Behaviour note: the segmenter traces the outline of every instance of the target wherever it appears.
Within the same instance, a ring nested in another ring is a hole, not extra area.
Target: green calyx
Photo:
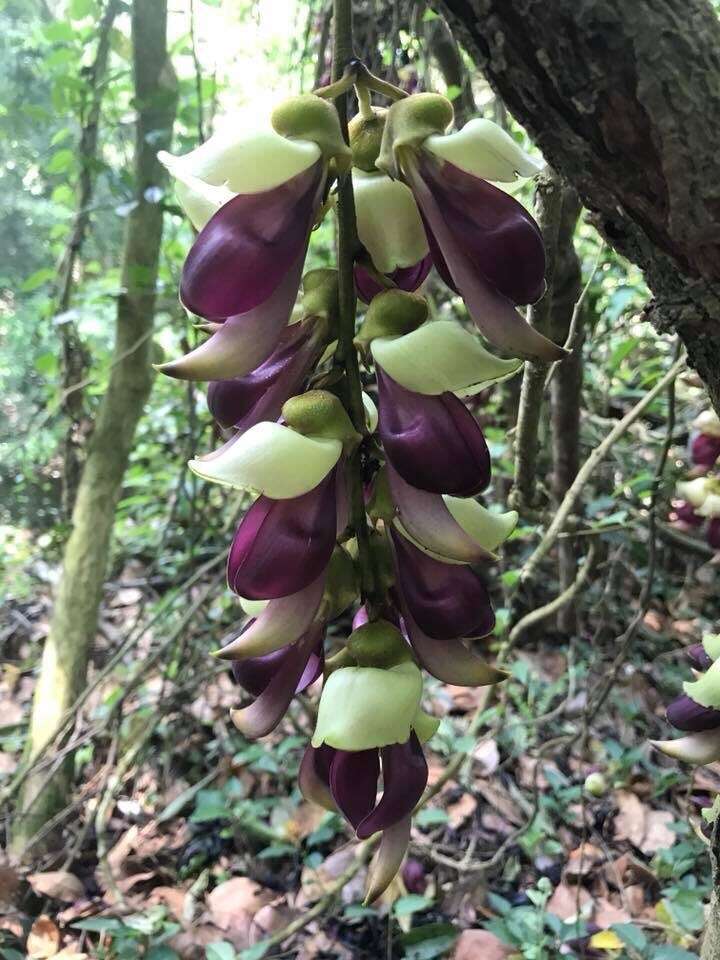
[[[395,178],[401,176],[398,161],[398,151],[404,148],[418,149],[426,138],[434,134],[444,134],[455,118],[452,103],[444,96],[432,93],[420,93],[394,103],[389,109],[384,129],[380,153],[376,163],[377,167]]]
[[[362,324],[354,340],[355,346],[364,351],[375,338],[384,337],[399,337],[414,331],[428,318],[428,306],[424,297],[397,289],[385,290],[373,298],[369,306]]]
[[[397,512],[392,497],[388,479],[387,468],[383,465],[377,473],[374,479],[371,494],[367,504],[367,511],[374,524],[381,520],[387,524],[393,520]]]
[[[353,167],[369,173],[377,172],[376,162],[380,153],[382,141],[388,110],[384,108],[372,107],[372,116],[368,117],[359,114],[350,121],[348,128]]]
[[[712,660],[716,660],[720,658],[720,634],[712,634],[708,633],[703,636],[702,643],[706,653]]]
[[[412,655],[409,647],[399,630],[384,619],[364,624],[353,632],[348,639],[346,647],[358,666],[365,667],[389,668],[402,663],[412,661]]]
[[[328,620],[334,620],[342,614],[358,596],[359,588],[357,571],[352,558],[346,549],[339,545],[335,546],[327,571],[324,593],[321,604],[322,616]]]
[[[336,339],[337,334],[336,330],[339,313],[338,288],[338,270],[326,268],[320,268],[308,272],[304,276],[302,282],[303,289],[302,302],[304,316],[320,318],[326,322],[328,340]]]
[[[277,106],[272,112],[271,121],[274,130],[279,134],[289,139],[302,139],[316,143],[327,161],[334,159],[339,172],[345,172],[349,169],[351,161],[351,152],[343,137],[337,112],[331,103],[313,94],[307,94],[290,98]]]
[[[340,400],[332,393],[322,390],[312,390],[291,398],[283,405],[282,415],[287,425],[298,433],[316,438],[340,440],[346,449],[351,449],[363,439],[355,430]]]
[[[720,660],[716,660],[696,681],[688,681],[683,684],[684,692],[694,701],[704,707],[720,711]]]

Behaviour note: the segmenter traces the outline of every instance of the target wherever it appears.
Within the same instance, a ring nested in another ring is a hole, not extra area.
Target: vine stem
[[[353,271],[358,242],[352,177],[349,172],[338,177],[337,198],[339,307],[339,338],[336,361],[343,366],[346,380],[345,404],[355,430],[362,435],[366,433],[362,387],[358,359],[353,342],[355,334],[356,300]],[[350,521],[357,541],[362,597],[372,607],[377,599],[377,584],[366,517],[363,486],[361,455],[358,447],[348,460],[348,489],[350,505]],[[352,0],[333,0],[334,32],[332,66],[332,79],[335,84],[347,73],[346,68],[354,59],[352,33]],[[348,94],[345,90],[335,100],[343,136],[348,143]]]

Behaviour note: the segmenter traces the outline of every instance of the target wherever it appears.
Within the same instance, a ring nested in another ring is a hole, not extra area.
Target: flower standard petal
[[[679,496],[697,510],[702,507],[710,492],[711,488],[711,481],[706,477],[699,477],[689,481],[679,482],[677,485],[677,491]]]
[[[251,599],[275,599],[295,594],[318,579],[329,563],[336,537],[335,477],[332,472],[316,487],[300,497],[281,500],[260,497],[239,524],[228,557],[227,574],[229,588],[241,596]]]
[[[287,327],[295,301],[303,263],[299,258],[268,300],[252,310],[229,318],[205,341],[187,355],[157,366],[158,371],[172,377],[188,380],[221,380],[233,377],[245,376],[266,360],[273,352]]]
[[[699,414],[693,421],[691,425],[693,429],[705,435],[717,438],[720,438],[720,418],[715,411],[711,409],[707,409]]]
[[[352,751],[369,749],[407,741],[422,693],[422,681],[420,670],[410,661],[385,669],[370,667],[345,667],[335,670],[326,680],[321,696],[316,727],[312,742],[317,747],[325,743],[338,749]]]
[[[300,496],[315,488],[335,466],[342,452],[342,444],[338,440],[307,437],[277,423],[261,422],[231,440],[212,454],[189,462],[190,469],[202,478],[235,488],[259,492],[273,499],[286,499]]]
[[[422,261],[428,253],[428,246],[422,222],[411,190],[401,181],[391,179],[384,173],[368,173],[355,169],[353,173],[353,182],[359,239],[369,254],[375,267],[380,273],[391,274],[399,268],[409,268]]]
[[[480,426],[465,405],[451,393],[428,396],[406,390],[378,367],[377,376],[380,404],[379,434],[388,459],[406,482],[429,492],[471,496],[481,492],[490,481],[490,457]]]
[[[273,658],[271,676],[256,699],[247,707],[231,711],[231,719],[238,730],[251,740],[267,735],[274,729],[283,717],[296,691],[300,688],[309,661],[321,642],[324,629],[322,625],[317,625],[306,633],[301,639],[284,650],[267,656]],[[250,672],[249,661],[234,664],[234,668]],[[261,681],[256,675],[253,681],[259,684]],[[277,657],[277,653],[282,653],[281,659]]]
[[[720,728],[711,730],[692,733],[685,737],[666,741],[650,741],[651,745],[668,756],[696,765],[705,765],[720,760]]]
[[[435,639],[428,636],[417,625],[406,609],[403,618],[407,635],[421,665],[426,671],[442,682],[457,686],[474,687],[498,683],[506,679],[508,675],[487,663],[468,649],[460,639]]]
[[[391,533],[397,576],[397,586],[412,617],[423,632],[436,639],[452,639],[460,637],[484,637],[491,633],[494,627],[495,619],[488,591],[479,575],[468,566],[442,562],[426,555],[393,529]]]
[[[498,182],[513,182],[519,177],[531,177],[541,171],[546,164],[528,155],[506,131],[492,121],[481,118],[474,118],[467,122],[461,130],[447,134],[433,134],[424,141],[422,148],[476,177]]]
[[[482,334],[494,345],[514,356],[536,358],[551,362],[567,356],[565,350],[540,334],[519,314],[511,300],[501,294],[475,267],[464,251],[461,238],[455,236],[445,220],[438,204],[412,161],[406,168],[406,175],[423,215],[431,251],[434,247],[443,255],[434,261],[443,278],[451,281],[450,285],[462,295],[469,313]]]
[[[325,569],[318,578],[303,589],[293,594],[268,601],[263,610],[257,614],[256,618],[238,635],[226,640],[216,654],[222,660],[236,660],[264,655],[296,641],[310,628],[322,599],[325,582]]]
[[[273,352],[263,363],[246,376],[210,382],[207,398],[210,411],[221,426],[242,431],[264,420],[271,421],[278,420],[284,402],[300,390],[318,356],[322,341],[316,326],[311,322],[301,322],[285,327]]]
[[[320,202],[325,179],[325,164],[318,159],[313,166],[290,180],[263,193],[239,194],[225,204],[211,219],[197,237],[184,264],[181,285],[181,300],[195,314],[213,319],[228,317],[248,312],[269,298],[306,249],[310,230]]]
[[[352,752],[336,749],[330,765],[330,789],[333,800],[343,815],[355,829],[368,816],[375,806],[378,779],[380,768],[378,749],[374,748]]]
[[[406,743],[390,745],[381,749],[383,778],[383,794],[378,804],[357,823],[353,823],[358,837],[364,839],[379,831],[389,828],[409,815],[419,800],[427,784],[428,768],[422,749],[416,735],[412,733]]]
[[[372,341],[371,350],[374,359],[392,379],[408,390],[427,395],[438,395],[445,392],[464,391],[471,387],[482,388],[516,374],[523,364],[521,360],[505,360],[495,357],[484,348],[478,339],[455,322],[438,320],[423,325],[411,333],[395,338],[377,338]]]

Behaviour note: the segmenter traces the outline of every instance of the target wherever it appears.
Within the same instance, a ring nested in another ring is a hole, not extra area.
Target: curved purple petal
[[[300,693],[314,682],[322,670],[324,655],[322,647],[322,637],[325,625],[318,624],[313,627],[297,641],[265,655],[232,662],[232,671],[235,681],[253,697],[258,697],[265,691],[276,674],[287,669],[293,669],[298,654],[296,643],[302,642],[306,635],[315,636],[316,648],[307,653],[302,675],[297,681],[294,693]]]
[[[695,732],[713,729],[720,727],[720,711],[712,708],[702,706],[684,693],[673,701],[667,708],[666,714],[668,722],[678,729],[691,732]]]
[[[317,749],[308,743],[302,758],[298,774],[298,785],[303,796],[307,800],[329,810],[336,810],[337,808],[330,791],[329,782],[329,769],[335,752],[334,748],[324,744]]]
[[[240,194],[224,204],[199,233],[185,261],[181,282],[181,300],[192,313],[211,319],[225,318],[252,310],[271,296],[298,258],[304,255],[313,221],[320,202],[325,179],[325,165],[321,158],[311,167],[273,189],[254,194]]]
[[[388,460],[386,466],[389,486],[398,517],[404,528],[415,540],[432,552],[456,561],[474,563],[492,558],[492,554],[466,533],[449,511],[441,495],[418,489],[405,482]]]
[[[712,665],[713,661],[705,649],[703,643],[697,643],[686,648],[685,653],[692,666],[699,671],[705,671]]]
[[[465,646],[461,639],[456,638],[444,639],[431,638],[421,630],[407,610],[403,616],[406,635],[414,651],[421,666],[430,674],[442,682],[458,686],[476,687],[501,682],[508,675],[487,663]]]
[[[720,550],[720,517],[713,517],[709,522],[706,534],[707,543],[715,550]]]
[[[504,191],[448,162],[439,162],[423,153],[420,157],[419,172],[432,194],[450,231],[461,243],[465,255],[474,268],[506,298],[516,304],[534,303],[544,293],[545,251],[541,232],[535,220],[518,201]]]
[[[334,801],[344,816],[356,830],[358,825],[373,809],[375,805],[379,772],[379,755],[377,749],[352,752],[337,749],[330,765],[330,788]]]
[[[175,360],[159,365],[157,369],[168,376],[192,381],[209,380],[223,380],[234,377],[243,377],[269,358],[287,327],[298,292],[304,260],[304,250],[290,268],[270,297],[251,311],[228,317],[207,340],[190,353]]]
[[[411,813],[424,791],[428,777],[428,767],[420,744],[415,733],[411,732],[410,739],[406,743],[393,744],[382,748],[383,793],[380,800],[373,810],[355,827],[358,838],[365,839],[380,830],[385,830],[402,820]]]
[[[299,392],[320,352],[320,342],[317,325],[311,320],[285,327],[275,348],[269,357],[250,373],[245,376],[211,382],[208,388],[207,399],[209,411],[222,427],[243,431],[264,420],[273,422],[279,418],[283,404],[292,396]]]
[[[404,171],[423,218],[431,251],[435,254],[439,250],[442,256],[434,260],[442,276],[444,270],[452,280],[451,286],[462,295],[469,313],[482,334],[493,344],[513,356],[537,358],[550,362],[562,359],[568,354],[564,349],[543,336],[526,322],[516,309],[512,301],[497,290],[475,266],[466,254],[462,237],[455,234],[445,221],[443,213],[417,167],[410,163]]]
[[[463,497],[473,496],[488,486],[491,473],[490,456],[481,428],[466,406],[453,394],[448,392],[435,396],[423,395],[407,390],[391,378],[378,366],[376,370],[379,395],[379,434],[386,453],[394,468],[407,483],[431,493],[445,493]]]
[[[408,267],[398,268],[387,276],[396,288],[409,292],[413,292],[419,288],[426,278],[433,264],[432,256],[428,253],[423,259]],[[369,303],[375,296],[387,288],[382,286],[359,263],[354,266],[354,276],[357,295],[365,303]]]
[[[704,521],[703,517],[696,513],[692,505],[686,501],[673,501],[672,504],[676,519],[689,526],[697,527],[702,525]]]
[[[412,618],[424,633],[435,639],[452,639],[462,637],[484,637],[491,633],[494,627],[495,619],[488,591],[479,575],[468,566],[441,562],[425,554],[394,530],[391,532],[397,576],[397,587]]]
[[[318,623],[294,644],[261,658],[233,663],[233,672],[241,685],[260,691],[253,702],[245,708],[231,711],[231,718],[237,729],[247,737],[253,739],[267,735],[275,728],[285,714],[294,695],[301,690],[307,676],[308,663],[322,641],[324,625]]]
[[[720,437],[708,435],[709,434],[698,433],[691,439],[691,455],[692,461],[695,465],[704,467],[709,470],[714,466],[720,456]]]
[[[318,610],[323,594],[327,572],[323,570],[319,577],[306,587],[294,594],[269,601],[264,610],[255,618],[249,622],[239,634],[232,634],[224,639],[221,648],[216,655],[222,659],[235,660],[265,655],[293,643],[309,629]]]
[[[240,596],[249,599],[275,599],[297,593],[318,578],[329,562],[336,538],[335,469],[314,488],[300,497],[274,501],[264,496],[259,497],[238,526],[228,557],[227,574],[229,588]]]

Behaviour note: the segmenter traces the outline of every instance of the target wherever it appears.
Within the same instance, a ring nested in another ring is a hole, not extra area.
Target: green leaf
[[[406,916],[411,914],[428,908],[433,903],[432,899],[416,894],[408,894],[397,899],[393,905],[393,912],[398,916]]]
[[[150,949],[145,956],[147,960],[179,960],[179,954],[168,946],[164,945],[160,945],[149,948]]]
[[[20,288],[20,292],[25,293],[33,292],[46,283],[56,278],[56,270],[46,267],[38,270],[25,279]]]
[[[422,18],[423,22],[429,22],[439,18],[439,14],[430,8],[427,8],[424,13]]]
[[[68,12],[71,19],[78,20],[83,19],[95,13],[95,4],[94,0],[70,0],[68,8]]]
[[[43,25],[42,32],[45,38],[52,43],[61,42],[71,42],[75,40],[75,33],[71,25],[66,20],[59,20]]]
[[[48,352],[39,356],[35,361],[35,368],[42,376],[50,378],[56,374],[58,367],[58,361],[56,355],[50,352]]]
[[[68,148],[64,148],[54,153],[45,169],[45,172],[52,175],[64,173],[68,171],[74,167],[76,161],[75,152]]]
[[[296,849],[292,844],[284,843],[279,843],[270,845],[257,854],[257,859],[277,859],[295,855]]]
[[[670,945],[666,945],[658,948],[652,953],[652,960],[698,960],[698,955],[678,947]]]
[[[265,956],[270,946],[269,942],[265,941],[261,941],[248,948],[241,951],[240,955],[240,960],[261,960],[261,958]]]
[[[446,88],[445,95],[451,102],[458,98],[462,92],[462,88],[453,84],[451,84]]]
[[[449,818],[447,812],[441,809],[433,808],[424,808],[418,814],[415,819],[416,824],[421,827],[425,827],[443,825],[447,823]]]
[[[226,941],[220,941],[206,945],[206,960],[236,960],[237,956],[233,945]]]
[[[190,818],[191,822],[199,823],[206,822],[218,819],[229,819],[230,815],[227,801],[222,791],[218,790],[200,790],[197,797],[195,809]]]
[[[611,925],[611,930],[613,930],[626,946],[630,947],[635,950],[642,951],[647,947],[647,939],[642,930],[637,926],[631,923],[617,923]]]
[[[121,930],[126,929],[123,923],[118,919],[109,917],[90,917],[70,924],[73,928],[92,932],[117,932]]]
[[[402,940],[405,960],[432,960],[447,953],[457,939],[458,933],[452,925],[447,923],[434,923],[415,928],[403,936]]]

